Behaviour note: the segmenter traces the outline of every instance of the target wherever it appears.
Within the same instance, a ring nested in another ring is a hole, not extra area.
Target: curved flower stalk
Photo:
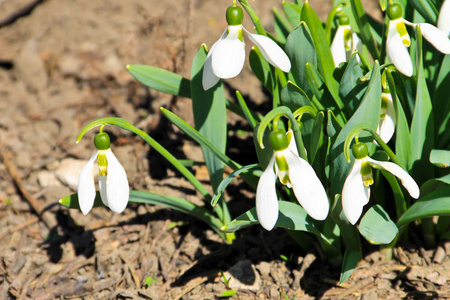
[[[285,72],[289,72],[291,65],[289,59],[285,53],[274,41],[267,37],[262,35],[252,34],[245,29],[242,24],[243,16],[243,12],[240,7],[230,6],[227,10],[226,16],[228,24],[227,28],[219,39],[211,48],[206,58],[203,71],[202,83],[204,90],[208,90],[218,82],[220,78],[224,79],[236,77],[241,71],[243,67],[245,59],[245,44],[243,38],[243,32],[245,32],[250,40],[258,47],[264,57],[269,63]]]
[[[450,35],[450,0],[445,0],[442,5],[440,11],[437,22],[437,28],[443,32],[445,36],[449,37]]]
[[[379,123],[377,129],[377,133],[385,143],[388,143],[392,137],[395,131],[396,119],[396,114],[393,102],[392,96],[389,91],[382,91],[382,105],[380,113],[380,118]]]
[[[92,209],[96,195],[94,179],[94,175],[95,165],[98,169],[100,195],[104,205],[109,207],[113,212],[120,213],[126,208],[129,198],[129,187],[126,173],[124,169],[112,152],[110,148],[110,140],[107,133],[101,132],[95,136],[94,143],[97,149],[83,168],[80,173],[78,187],[78,195],[80,208],[85,216]]]
[[[342,204],[344,213],[349,222],[353,225],[357,222],[361,215],[364,206],[369,202],[370,194],[370,187],[373,183],[372,167],[384,170],[399,178],[403,185],[410,195],[412,197],[416,199],[420,197],[420,190],[417,184],[409,174],[399,166],[391,162],[376,161],[368,156],[368,147],[363,143],[358,142],[352,147],[352,151],[355,158],[354,164],[345,181],[342,192]]]
[[[339,18],[339,25],[336,31],[333,41],[331,45],[331,51],[335,65],[335,67],[338,67],[340,63],[346,62],[350,60],[351,56],[355,51],[362,52],[362,43],[356,34],[351,30],[350,25],[350,19],[344,14],[342,12]],[[359,56],[356,57],[359,63]]]
[[[407,49],[410,45],[410,37],[406,29],[405,24],[411,26],[419,26],[423,35],[436,49],[445,54],[450,54],[450,41],[444,33],[436,27],[427,23],[419,23],[417,24],[409,22],[401,17],[402,15],[402,7],[396,3],[389,6],[387,12],[390,19],[386,45],[386,51],[387,55],[390,60],[398,70],[400,72],[406,76],[411,77],[413,73],[413,67],[410,55]]]
[[[276,192],[276,177],[278,176],[280,182],[293,190],[298,201],[306,211],[308,215],[317,220],[322,220],[326,219],[329,209],[329,202],[324,188],[312,167],[303,159],[298,156],[294,139],[290,131],[287,136],[283,131],[280,130],[270,133],[270,140],[274,153],[267,167],[259,180],[256,192],[256,210],[259,221],[262,227],[269,231],[273,229],[278,219],[278,200]],[[287,141],[290,137],[290,142]]]

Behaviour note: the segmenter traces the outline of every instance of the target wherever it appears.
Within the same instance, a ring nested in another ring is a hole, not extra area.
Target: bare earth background
[[[134,80],[125,69],[125,64],[148,64],[175,71],[189,78],[190,62],[202,42],[211,46],[220,36],[226,25],[224,11],[231,1],[219,0],[39,0],[0,0],[0,299],[216,299],[227,289],[220,272],[231,278],[229,286],[239,292],[231,299],[282,299],[284,294],[294,299],[433,299],[450,297],[450,243],[442,243],[435,249],[423,249],[420,234],[412,232],[411,242],[395,248],[393,260],[385,262],[377,248],[364,244],[365,257],[349,280],[341,286],[337,285],[340,270],[315,251],[304,253],[283,230],[265,231],[257,226],[243,230],[233,245],[227,245],[203,224],[185,215],[160,207],[132,204],[120,216],[104,208],[95,208],[87,217],[77,211],[59,207],[57,200],[76,191],[78,172],[94,150],[91,132],[77,145],[75,139],[80,129],[95,119],[112,116],[122,117],[146,131],[180,158],[202,159],[199,148],[160,116],[159,107],[167,107],[192,124],[190,99],[177,99],[146,88]],[[201,204],[200,197],[163,159],[140,140],[127,132],[109,127],[113,142],[113,151],[126,169],[131,187],[184,198]],[[239,89],[256,105],[269,101],[247,65],[241,75],[227,82],[230,92]],[[233,215],[237,216],[254,205],[254,194],[238,181],[227,192]],[[253,163],[257,160],[244,150],[253,141],[247,136],[229,131],[230,155],[243,164]],[[271,7],[281,8],[281,1],[259,0],[252,3],[267,29],[272,30]],[[327,1],[310,1],[323,20],[331,7]],[[248,128],[244,120],[232,116],[229,128]],[[206,169],[197,166],[193,171],[202,180],[206,180]],[[376,2],[368,1],[368,10],[374,14]],[[157,281],[149,286],[144,281],[151,276]],[[244,24],[248,29],[252,28],[247,17]]]

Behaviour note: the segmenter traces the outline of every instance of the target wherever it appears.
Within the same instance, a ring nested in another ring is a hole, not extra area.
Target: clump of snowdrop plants
[[[298,0],[280,1],[274,11],[274,32],[267,32],[248,0],[236,0],[223,7],[223,1],[211,3],[212,9],[223,9],[228,25],[223,33],[204,41],[192,59],[190,76],[185,77],[156,67],[143,65],[128,65],[127,70],[143,85],[166,93],[192,99],[194,124],[189,124],[165,108],[160,108],[164,116],[200,146],[210,175],[209,188],[195,177],[190,166],[176,157],[145,132],[123,119],[111,117],[93,121],[80,131],[77,142],[92,129],[100,125],[100,134],[110,126],[117,126],[138,135],[172,164],[179,174],[188,180],[204,201],[204,205],[197,205],[185,199],[143,191],[129,190],[125,172],[111,152],[109,143],[94,142],[95,152],[81,173],[78,193],[61,199],[60,204],[88,213],[93,208],[107,206],[119,214],[130,203],[161,205],[186,213],[204,222],[227,242],[232,243],[238,230],[251,225],[260,225],[266,230],[285,230],[302,232],[303,239],[295,239],[305,251],[314,243],[329,262],[342,264],[341,282],[348,279],[362,255],[362,243],[382,245],[388,258],[397,241],[408,238],[409,226],[422,233],[425,245],[432,248],[439,239],[448,238],[450,207],[450,179],[447,168],[450,164],[450,100],[448,90],[450,80],[449,1],[395,1],[380,0],[379,7],[386,19],[378,23],[367,14],[360,0],[338,1],[326,20],[321,20],[307,2]],[[246,62],[246,38],[254,43],[249,49],[248,63],[255,77],[266,91],[271,108],[263,111],[249,109],[252,98],[244,99],[241,93],[251,94],[248,90],[235,91],[231,84],[227,89],[236,95],[227,99],[223,82],[239,75]],[[232,159],[227,155],[228,119],[229,114],[240,115],[248,125],[243,128],[255,140],[242,151],[254,151],[256,159]],[[254,207],[247,211],[229,210],[227,187],[237,176],[255,190],[254,198],[246,200]],[[93,170],[99,174],[99,193],[95,193]],[[249,16],[255,28],[243,28],[242,23]],[[224,166],[234,170],[225,177]]]

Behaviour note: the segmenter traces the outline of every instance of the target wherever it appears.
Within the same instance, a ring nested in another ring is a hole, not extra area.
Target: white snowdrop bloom
[[[396,113],[394,107],[392,96],[389,92],[382,92],[382,104],[379,123],[377,129],[377,133],[385,143],[388,143],[392,137],[395,131],[396,119]]]
[[[401,17],[402,13],[402,7],[396,3],[389,6],[387,11],[390,19],[386,44],[386,53],[389,59],[399,71],[406,76],[411,77],[413,73],[413,67],[410,55],[407,49],[410,45],[410,37],[406,29],[405,24],[411,26],[419,26],[423,35],[436,49],[445,54],[450,54],[450,41],[444,33],[436,27],[427,23],[420,23],[416,24],[407,21]]]
[[[102,132],[96,135],[94,142],[97,148],[95,152],[81,171],[79,176],[78,191],[78,198],[81,211],[86,215],[92,209],[96,195],[94,179],[94,172],[98,169],[100,195],[103,203],[116,213],[121,213],[126,208],[129,198],[129,186],[126,173],[124,169],[112,152],[110,146],[109,136],[106,133]]]
[[[351,29],[349,23],[349,18],[341,13],[339,20],[339,25],[337,29],[331,45],[331,51],[336,68],[341,63],[349,61],[352,55],[355,51],[362,52],[362,43],[356,34]],[[356,57],[359,63],[359,56]]]
[[[259,180],[256,192],[256,208],[258,219],[262,227],[269,231],[273,229],[278,219],[278,200],[276,192],[276,178],[278,177],[281,183],[293,189],[295,196],[300,204],[311,217],[317,220],[325,220],[328,214],[329,206],[327,195],[323,186],[312,167],[305,160],[298,156],[298,152],[293,152],[296,148],[293,136],[289,144],[288,138],[283,131],[276,131],[271,133],[270,138],[271,143],[274,153],[268,165]]]
[[[342,194],[342,204],[344,213],[349,222],[354,225],[358,220],[362,214],[363,208],[369,201],[370,195],[370,187],[373,183],[372,167],[384,170],[399,178],[403,185],[410,195],[412,197],[416,199],[420,197],[420,190],[417,184],[409,174],[399,166],[391,162],[377,161],[367,156],[368,150],[367,146],[363,143],[358,143],[353,146],[352,151],[355,158],[354,164],[344,183]]]
[[[440,11],[437,22],[437,26],[439,30],[441,30],[448,38],[450,35],[450,0],[445,0],[442,5]]]
[[[285,72],[289,72],[291,65],[290,60],[282,49],[271,39],[265,36],[250,33],[242,26],[243,14],[241,7],[231,6],[227,10],[226,16],[228,24],[227,28],[217,42],[213,44],[206,58],[203,70],[202,84],[205,91],[210,89],[218,82],[220,78],[224,79],[236,77],[241,71],[243,67],[245,59],[245,44],[243,38],[243,32],[245,32],[250,40],[258,47],[264,57],[269,63]]]

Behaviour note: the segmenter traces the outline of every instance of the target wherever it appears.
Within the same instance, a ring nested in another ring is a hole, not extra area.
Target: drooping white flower
[[[399,71],[406,76],[411,77],[413,73],[413,67],[410,55],[407,49],[410,45],[410,37],[406,29],[405,24],[411,26],[419,26],[423,35],[436,49],[445,54],[450,54],[450,41],[444,33],[436,27],[427,23],[412,23],[402,18],[402,9],[400,5],[395,3],[388,7],[387,13],[390,18],[386,43],[386,53],[389,59]]]
[[[96,135],[95,142],[97,149],[80,172],[78,186],[78,198],[81,211],[86,215],[92,209],[96,195],[94,179],[94,172],[98,169],[100,195],[103,203],[116,213],[120,213],[126,208],[129,197],[129,187],[126,172],[109,147],[109,138],[106,133],[102,132]]]
[[[340,63],[346,62],[350,60],[351,56],[355,51],[362,52],[362,43],[356,34],[351,29],[349,23],[349,18],[341,13],[339,20],[339,25],[337,29],[331,45],[331,51],[335,65],[335,67],[338,67]],[[359,61],[359,56],[357,56],[357,60]]]
[[[367,156],[368,150],[366,145],[362,143],[358,143],[353,146],[352,150],[355,157],[354,164],[345,181],[342,192],[342,200],[343,212],[350,223],[354,225],[358,220],[362,214],[363,208],[369,201],[370,195],[370,187],[373,183],[372,167],[384,170],[399,178],[403,185],[410,195],[412,197],[416,199],[420,197],[420,190],[417,184],[409,174],[399,166],[391,162],[377,161]]]
[[[437,22],[437,26],[439,30],[440,30],[448,37],[450,37],[450,0],[445,0],[442,5],[440,11]]]
[[[265,36],[249,33],[242,25],[243,13],[241,7],[231,6],[227,9],[227,20],[229,25],[220,38],[211,48],[206,58],[203,70],[202,82],[204,90],[208,90],[218,82],[220,78],[224,79],[236,77],[241,71],[243,67],[245,59],[245,44],[243,38],[243,32],[245,32],[250,40],[258,47],[264,57],[269,63],[285,72],[289,72],[291,65],[289,59],[283,50],[272,40]]]
[[[396,117],[396,113],[394,107],[392,96],[389,92],[382,92],[382,104],[379,123],[377,129],[377,133],[385,143],[388,143],[392,137],[395,131]]]
[[[326,219],[329,209],[329,202],[324,188],[312,167],[303,159],[298,156],[296,149],[294,138],[292,137],[290,143],[287,140],[286,134],[281,131],[271,133],[271,144],[274,149],[274,153],[268,165],[259,180],[256,192],[256,208],[258,219],[263,228],[267,230],[272,230],[278,219],[278,201],[276,191],[276,178],[278,177],[281,183],[293,189],[295,196],[300,204],[311,217],[317,220],[322,220]],[[273,142],[273,140],[278,140],[278,142]]]

